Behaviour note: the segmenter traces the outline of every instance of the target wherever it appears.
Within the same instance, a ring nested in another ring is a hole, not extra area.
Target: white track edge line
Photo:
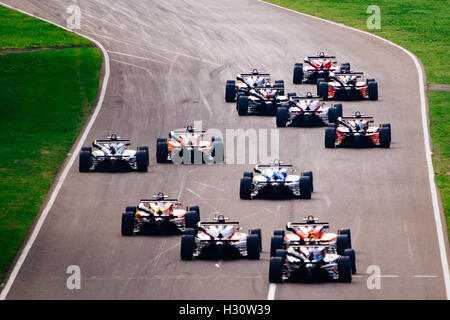
[[[391,41],[374,34],[338,23],[320,18],[267,2],[263,0],[255,0],[258,2],[275,7],[314,19],[364,34],[378,39],[401,50],[409,56],[410,56],[414,63],[418,72],[419,78],[419,89],[420,95],[423,135],[424,135],[425,153],[428,169],[428,175],[432,201],[435,223],[437,231],[438,244],[439,248],[444,279],[444,283],[447,299],[450,300],[450,275],[446,247],[443,230],[443,225],[441,219],[440,208],[437,193],[437,187],[434,180],[434,171],[431,154],[430,143],[430,135],[428,130],[427,113],[427,103],[425,97],[425,93],[424,74],[417,57],[406,49]]]
[[[72,165],[73,165],[78,154],[102,107],[106,93],[110,75],[110,68],[109,55],[101,43],[96,40],[67,28],[51,21],[44,19],[4,3],[0,1],[0,5],[38,19],[46,22],[78,35],[91,41],[96,44],[98,48],[103,52],[105,71],[100,94],[96,107],[75,148],[56,183],[51,195],[31,233],[19,257],[14,266],[0,295],[0,300],[5,300],[20,270],[43,225],[45,220],[55,201]]]

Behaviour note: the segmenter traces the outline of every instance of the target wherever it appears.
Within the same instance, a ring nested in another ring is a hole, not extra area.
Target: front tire
[[[281,283],[282,281],[283,267],[283,259],[280,257],[273,257],[270,259],[269,272],[269,281],[272,283]]]
[[[200,213],[197,211],[190,211],[185,214],[185,228],[196,228],[197,223],[200,221]]]
[[[271,243],[270,252],[271,256],[275,256],[277,250],[280,249],[284,249],[284,236],[278,235],[274,235],[271,239]]]
[[[337,262],[338,268],[339,280],[340,282],[349,283],[352,281],[352,273],[351,262],[350,257],[346,256],[345,256],[338,258]]]

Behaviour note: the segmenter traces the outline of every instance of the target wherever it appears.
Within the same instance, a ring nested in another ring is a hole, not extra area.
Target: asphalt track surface
[[[404,52],[376,39],[254,1],[135,1],[78,0],[82,13],[82,33],[101,41],[111,57],[111,76],[104,104],[84,145],[114,132],[131,139],[134,145],[149,145],[151,165],[148,173],[79,173],[77,163],[73,165],[39,234],[8,294],[7,299],[266,299],[270,288],[276,299],[445,299],[446,295],[427,173],[416,68]],[[392,143],[390,149],[343,149],[329,150],[324,148],[324,128],[286,128],[280,130],[280,160],[294,164],[299,170],[308,169],[314,172],[315,191],[311,200],[260,200],[244,201],[239,199],[239,181],[243,171],[251,171],[253,164],[201,166],[156,165],[155,138],[165,137],[170,130],[201,120],[204,129],[275,129],[275,119],[268,117],[239,117],[233,104],[224,103],[224,83],[238,73],[257,68],[271,73],[274,79],[284,79],[289,92],[315,92],[315,85],[292,85],[292,71],[294,63],[320,51],[336,55],[341,62],[349,61],[355,71],[362,71],[379,82],[380,99],[375,102],[343,102],[345,115],[357,110],[374,116],[376,123],[392,123]],[[181,261],[179,257],[180,236],[122,237],[120,233],[121,214],[124,208],[159,191],[179,198],[186,205],[200,205],[202,219],[210,219],[218,211],[240,222],[245,229],[260,227],[263,232],[263,251],[260,261]],[[309,213],[329,222],[333,231],[345,227],[351,228],[353,245],[357,255],[357,271],[352,283],[286,283],[270,287],[268,278],[270,237],[274,229],[284,228],[287,221],[299,221]],[[6,3],[64,26],[70,1],[11,0]],[[80,290],[68,290],[66,268],[71,265],[80,266],[82,278]],[[381,288],[369,290],[367,267],[376,265],[381,269]]]

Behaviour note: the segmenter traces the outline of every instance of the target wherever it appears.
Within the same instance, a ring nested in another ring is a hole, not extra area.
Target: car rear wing
[[[262,164],[255,166],[258,168],[264,168],[281,167],[291,168],[294,166],[290,164],[285,164],[279,163],[281,164]]]
[[[374,117],[368,116],[348,116],[344,117],[340,117],[341,120],[357,120],[355,119],[369,120],[369,122],[374,122]]]
[[[291,227],[307,225],[329,225],[329,223],[327,222],[319,222],[315,221],[317,222],[288,222],[286,225],[286,227]]]
[[[198,130],[194,129],[193,131],[188,131],[187,129],[184,129],[180,130],[173,130],[172,132],[177,134],[190,133],[206,133],[206,130]]]
[[[145,203],[156,202],[160,201],[160,202],[164,201],[162,202],[179,202],[178,199],[168,199],[168,198],[163,200],[161,199],[162,200],[154,199],[141,199],[140,202]]]
[[[124,142],[131,143],[131,140],[127,139],[97,139],[99,140],[95,140],[94,143],[103,143],[120,142]]]
[[[207,222],[200,222],[201,227],[202,226],[225,225],[239,225],[239,222],[235,221],[224,221],[226,222],[220,221],[209,221]]]
[[[323,100],[323,98],[321,97],[302,96],[291,96],[290,99],[293,100],[297,101],[302,100]]]
[[[307,56],[308,59],[317,59],[321,58],[332,59],[336,59],[336,56]]]
[[[311,240],[313,241],[309,241],[309,243],[303,244],[292,242],[289,245],[289,247],[294,248],[304,248],[321,246],[326,247],[333,247],[336,245],[331,242],[332,241],[324,240]]]
[[[266,73],[242,73],[238,75],[242,77],[249,76],[266,76],[270,77],[270,74]]]
[[[361,78],[364,76],[364,72],[343,72],[339,73],[334,73],[335,76],[343,76],[354,75],[358,77],[362,77]]]
[[[270,87],[252,87],[253,89],[262,90],[278,90],[276,91],[280,90],[281,87],[278,87],[272,86]]]

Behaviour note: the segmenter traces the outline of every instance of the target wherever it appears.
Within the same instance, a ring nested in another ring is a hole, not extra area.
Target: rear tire
[[[185,214],[185,228],[196,228],[197,223],[200,221],[200,216],[199,212],[195,211],[190,211]]]
[[[312,186],[311,177],[307,176],[302,176],[301,175],[299,184],[300,188],[300,198],[303,199],[311,199]]]
[[[334,107],[330,107],[328,110],[328,122],[331,123],[336,123],[339,116],[339,111]]]
[[[256,260],[260,258],[260,247],[259,243],[260,241],[260,237],[256,234],[252,234],[247,236],[247,250],[248,258],[252,260]]]
[[[351,266],[352,270],[352,274],[355,274],[356,272],[356,255],[354,250],[352,249],[346,249],[343,254],[343,256],[346,256],[350,258]]]
[[[158,141],[157,144],[157,151],[156,153],[157,163],[167,163],[168,161],[168,148],[167,141]]]
[[[339,229],[338,231],[338,235],[346,235],[348,236],[349,248],[352,248],[351,237],[351,233],[350,229]]]
[[[350,244],[348,235],[338,235],[336,239],[336,248],[337,252],[339,255],[343,255],[344,251],[351,248],[351,244]]]
[[[251,199],[251,195],[252,179],[248,177],[242,177],[240,183],[240,198],[243,199],[247,200]]]
[[[293,83],[296,84],[302,84],[304,75],[303,72],[303,64],[300,63],[295,65],[293,73]]]
[[[252,179],[253,179],[253,175],[254,176],[253,172],[244,172],[243,175],[243,177],[248,177]]]
[[[339,279],[340,282],[349,283],[352,281],[352,273],[350,257],[344,256],[339,258],[338,257],[337,263],[338,267]]]
[[[390,127],[382,127],[381,129],[380,127],[379,139],[379,143],[381,148],[388,148],[390,147],[391,139],[391,134]]]
[[[134,226],[135,214],[131,212],[126,212],[122,214],[121,231],[121,232],[123,236],[130,236],[134,235]]]
[[[335,128],[327,127],[325,131],[325,147],[328,148],[335,148],[336,138],[336,130]]]
[[[234,102],[236,98],[236,90],[235,81],[231,80],[228,80],[226,84],[225,97],[225,101],[228,102]]]
[[[249,100],[247,96],[240,96],[238,101],[237,106],[239,116],[244,116],[248,115],[248,110]]]
[[[91,153],[87,151],[81,151],[79,155],[79,172],[88,172],[90,171],[91,163]]]
[[[181,260],[191,260],[193,259],[194,245],[195,241],[194,240],[194,236],[189,234],[186,234],[182,236],[181,241],[181,245],[180,254]]]
[[[336,108],[338,115],[338,117],[342,117],[343,115],[343,107],[341,103],[336,104],[332,105]]]
[[[250,234],[253,234],[258,236],[259,238],[259,248],[261,252],[262,250],[262,234],[261,229],[257,228],[258,229],[254,229],[250,230]]]
[[[223,164],[224,162],[224,149],[223,142],[219,141],[215,141],[214,143],[213,141],[213,154],[214,162],[217,164]]]
[[[280,235],[276,235],[271,237],[271,243],[270,252],[271,256],[275,256],[277,250],[280,249],[284,249],[284,237]]]
[[[310,177],[311,183],[311,192],[314,192],[313,174],[312,171],[304,171],[303,173],[302,171],[302,176],[306,176]]]
[[[286,127],[287,122],[289,118],[289,116],[287,108],[283,107],[280,108],[279,107],[276,113],[276,123],[277,127]]]
[[[321,82],[318,86],[318,90],[317,95],[320,97],[324,100],[328,100],[328,83],[326,82]]]
[[[285,231],[283,230],[274,230],[273,235],[276,236],[282,236],[284,239],[285,233]]]
[[[378,83],[374,81],[372,82],[368,82],[368,96],[369,100],[374,101],[378,100]]]
[[[148,170],[148,155],[146,151],[144,150],[140,150],[136,152],[136,163],[137,171],[140,172],[147,172]]]
[[[283,259],[280,257],[273,257],[270,259],[269,274],[269,281],[272,283],[280,283],[282,282],[283,264]]]

